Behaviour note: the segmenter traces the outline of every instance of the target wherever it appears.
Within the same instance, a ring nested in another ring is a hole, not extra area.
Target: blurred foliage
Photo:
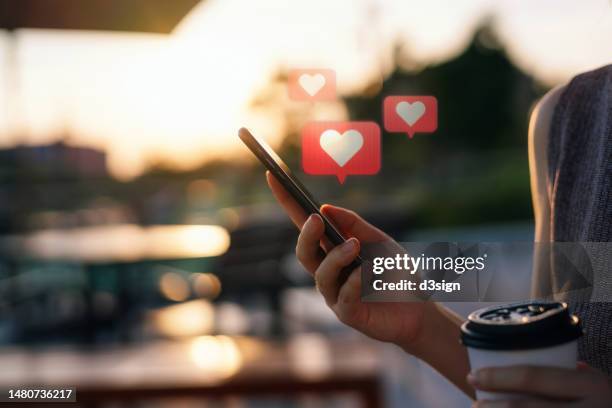
[[[383,99],[390,95],[433,95],[437,97],[439,108],[439,128],[434,134],[417,134],[410,140],[405,134],[382,132],[383,148],[383,164],[381,172],[375,177],[349,178],[340,190],[335,179],[329,178],[302,176],[324,199],[337,200],[367,212],[369,207],[382,205],[381,201],[392,201],[389,210],[409,212],[414,226],[429,227],[457,224],[488,223],[532,219],[527,150],[527,128],[529,113],[533,104],[546,90],[513,65],[490,28],[485,24],[475,34],[473,40],[461,55],[447,62],[415,72],[404,71],[399,67],[383,82],[381,91],[372,97],[350,97],[345,100],[351,120],[373,120],[383,125],[382,111]],[[299,135],[292,135],[286,141],[280,154],[295,170],[299,168]],[[347,191],[353,196],[362,196],[362,200],[343,200],[340,196]]]

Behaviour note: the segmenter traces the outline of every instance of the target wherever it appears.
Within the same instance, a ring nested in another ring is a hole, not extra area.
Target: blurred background
[[[270,142],[320,201],[351,207],[398,240],[532,240],[533,227],[527,156],[527,124],[531,107],[546,91],[581,72],[612,62],[612,5],[608,0],[463,1],[321,0],[287,2],[280,0],[83,1],[0,0],[0,387],[33,384],[78,386],[80,406],[105,407],[284,407],[469,406],[469,401],[429,368],[392,346],[372,342],[337,322],[294,257],[296,233],[267,190],[262,168],[235,136],[243,125]],[[383,132],[383,168],[375,177],[350,177],[340,188],[335,177],[311,177],[301,173],[299,136],[302,126],[312,120],[373,120],[382,124],[382,99],[388,95],[435,95],[439,104],[439,131],[412,138]],[[287,95],[287,73],[291,68],[328,68],[336,71],[339,98],[331,102],[310,103],[291,101]],[[461,314],[471,311],[476,305],[453,305]]]

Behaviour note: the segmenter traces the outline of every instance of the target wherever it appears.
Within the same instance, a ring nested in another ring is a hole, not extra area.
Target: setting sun
[[[100,148],[107,151],[109,169],[117,178],[128,179],[141,174],[152,163],[164,163],[179,169],[190,169],[214,157],[230,158],[245,154],[234,135],[239,127],[246,126],[276,145],[288,130],[284,112],[289,108],[312,116],[310,105],[288,104],[284,89],[269,88],[275,77],[292,67],[320,66],[336,70],[340,95],[348,95],[380,82],[392,69],[392,58],[398,41],[403,42],[402,51],[405,64],[416,69],[445,60],[460,52],[467,44],[475,28],[483,18],[490,17],[517,64],[549,85],[564,81],[577,72],[606,62],[610,52],[605,39],[612,37],[612,11],[604,0],[575,3],[567,1],[544,1],[525,12],[518,3],[480,0],[453,2],[452,8],[438,1],[411,7],[412,2],[330,2],[319,1],[288,4],[279,0],[255,2],[208,0],[197,5],[170,35],[107,33],[78,31],[26,30],[17,32],[15,44],[6,36],[2,37],[0,58],[5,58],[10,47],[16,47],[17,57],[15,61],[18,84],[5,83],[0,90],[16,96],[0,104],[1,145],[45,143],[69,135],[69,143]],[[346,118],[341,102],[318,106],[318,117],[334,120]],[[262,94],[272,98],[271,105],[264,108],[251,106]],[[539,24],[542,14],[547,16],[547,30],[543,31]],[[571,10],[578,6],[582,9],[576,18]],[[581,35],[572,34],[582,28]]]

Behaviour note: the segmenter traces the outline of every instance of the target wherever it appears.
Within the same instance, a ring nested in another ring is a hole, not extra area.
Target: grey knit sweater
[[[612,65],[576,76],[562,93],[554,113],[550,129],[548,149],[549,163],[549,195],[551,206],[551,242],[612,242]],[[586,332],[579,344],[580,359],[610,375],[612,371],[612,293],[607,293],[607,302],[574,302],[569,304],[581,319]],[[612,269],[609,253],[603,267],[605,272],[594,277],[593,288],[608,286],[612,280]]]

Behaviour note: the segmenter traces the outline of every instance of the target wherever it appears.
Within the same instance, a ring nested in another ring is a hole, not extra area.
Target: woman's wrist
[[[468,384],[466,378],[470,369],[467,351],[459,341],[460,327],[463,321],[461,317],[440,304],[428,301],[423,310],[423,322],[421,330],[415,337],[396,343],[406,352],[424,361],[446,377],[468,395],[473,398],[474,394],[472,386]]]
[[[434,302],[425,302],[423,306],[422,323],[420,330],[408,338],[403,338],[395,343],[405,351],[410,354],[418,358],[424,359],[427,355],[431,353],[431,346],[449,333],[449,328],[451,332],[459,329],[462,320],[443,306]]]

